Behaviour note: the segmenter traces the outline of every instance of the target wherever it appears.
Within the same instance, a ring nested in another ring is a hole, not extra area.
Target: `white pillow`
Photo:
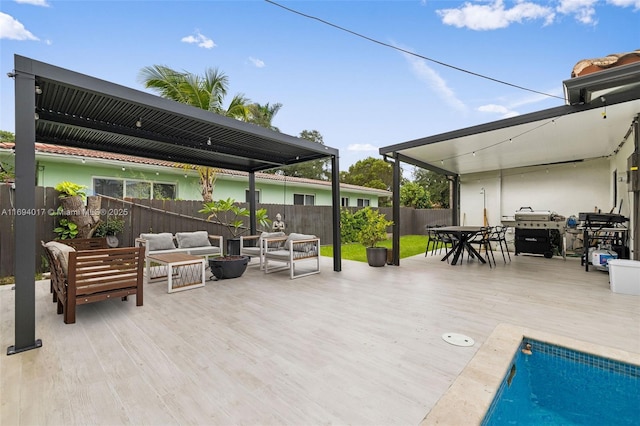
[[[293,241],[305,240],[310,239],[314,239],[318,238],[314,235],[303,234],[291,233],[287,238],[285,245],[285,249],[291,250],[292,242]],[[294,251],[303,251],[308,252],[313,249],[314,244],[299,244],[294,246]]]
[[[186,248],[207,247],[211,245],[209,240],[207,231],[196,231],[194,232],[190,232],[176,233],[176,239],[178,243],[178,248]]]
[[[147,251],[165,250],[174,249],[176,248],[174,243],[172,233],[160,233],[156,234],[148,233],[140,234],[140,238],[147,240]]]

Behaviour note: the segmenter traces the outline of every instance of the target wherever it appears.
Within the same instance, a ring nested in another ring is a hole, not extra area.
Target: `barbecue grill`
[[[564,242],[564,235],[566,231],[566,221],[564,217],[556,214],[548,210],[534,210],[530,207],[521,207],[515,214],[515,254],[523,253],[538,254],[543,255],[547,258],[551,258],[556,249],[560,249],[563,256],[565,256]]]

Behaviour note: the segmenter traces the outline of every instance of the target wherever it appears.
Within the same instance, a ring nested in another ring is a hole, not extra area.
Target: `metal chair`
[[[508,227],[502,226],[496,226],[493,231],[489,237],[489,241],[498,243],[500,247],[502,254],[504,262],[506,265],[505,248],[509,259],[511,261],[510,255],[506,239],[506,232]]]

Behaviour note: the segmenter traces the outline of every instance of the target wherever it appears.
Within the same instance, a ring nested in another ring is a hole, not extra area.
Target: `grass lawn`
[[[418,254],[424,253],[429,238],[425,235],[409,235],[400,237],[400,258],[409,257]],[[359,261],[367,263],[365,247],[358,243],[350,243],[341,245],[341,254],[342,259]],[[321,246],[321,255],[331,257],[333,256],[333,246]],[[386,240],[379,243],[379,247],[386,247],[391,249],[392,245],[392,240]]]

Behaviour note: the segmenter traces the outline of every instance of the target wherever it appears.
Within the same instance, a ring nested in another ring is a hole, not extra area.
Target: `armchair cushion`
[[[149,233],[142,233],[139,238],[145,239],[148,245],[147,248],[148,251],[175,249],[176,247],[173,240],[173,235],[170,233],[159,233],[155,234]]]
[[[271,238],[284,237],[287,235],[285,233],[281,231],[276,231],[278,232],[264,232],[260,234],[260,240]],[[277,241],[269,243],[268,248],[276,248],[280,247],[281,243],[281,241]]]
[[[69,252],[74,252],[75,250],[74,248],[68,245],[64,244],[54,241],[50,241],[44,245],[56,256],[65,275],[68,275]]]
[[[207,231],[195,231],[193,232],[180,232],[176,233],[176,239],[178,243],[178,248],[200,248],[205,247],[211,245],[209,239]]]
[[[287,238],[285,245],[285,250],[292,250],[292,246],[294,251],[309,252],[314,249],[314,243],[306,244],[292,244],[292,241],[295,241],[313,239],[318,238],[314,235],[300,234],[295,233],[291,233]]]

